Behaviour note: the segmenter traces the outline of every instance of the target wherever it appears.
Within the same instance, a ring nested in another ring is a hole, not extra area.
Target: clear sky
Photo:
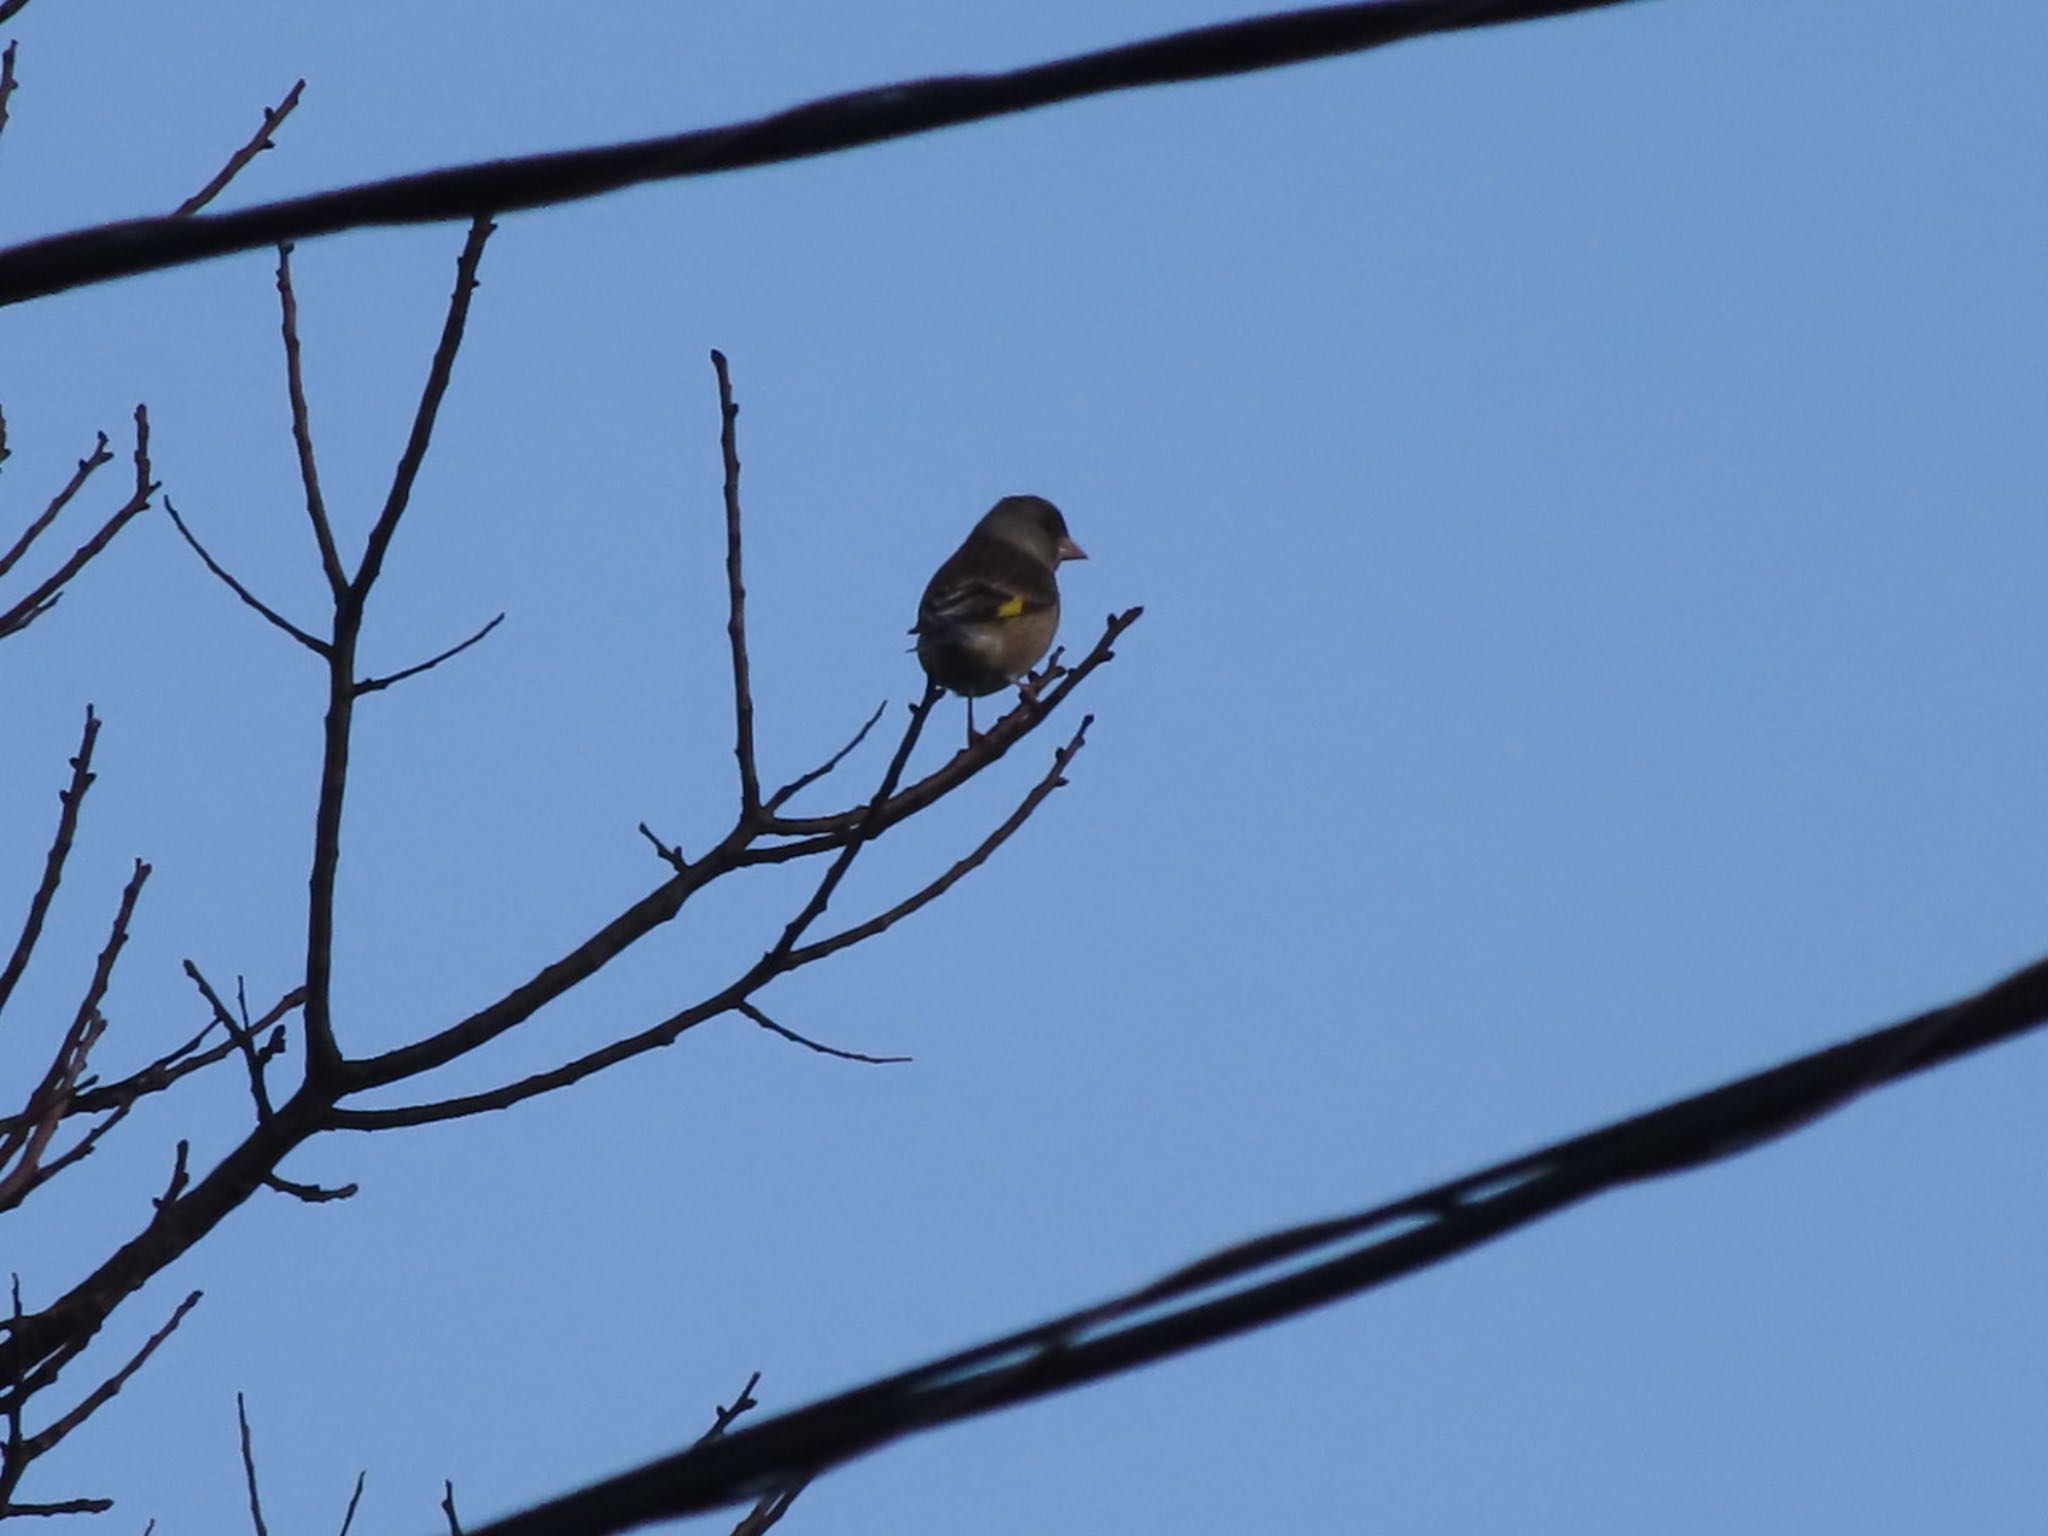
[[[195,1286],[207,1299],[148,1370],[22,1496],[115,1495],[104,1530],[232,1531],[245,1519],[232,1396],[248,1394],[273,1531],[330,1531],[365,1467],[364,1530],[429,1532],[444,1476],[477,1520],[679,1446],[756,1370],[775,1409],[1114,1292],[1227,1241],[1393,1195],[1973,990],[2048,949],[2048,421],[2048,11],[2034,1],[1663,0],[1240,80],[1122,96],[802,164],[507,218],[494,242],[436,447],[372,613],[368,658],[396,668],[509,613],[478,651],[365,707],[341,901],[339,1030],[358,1052],[421,1035],[494,996],[661,878],[635,822],[701,845],[731,814],[711,346],[729,353],[741,401],[756,677],[766,771],[786,778],[922,682],[903,636],[926,574],[999,494],[1049,495],[1093,557],[1065,577],[1070,642],[1132,602],[1148,612],[1086,694],[1099,719],[1068,787],[986,868],[912,924],[768,994],[783,1023],[908,1067],[830,1062],[731,1018],[565,1095],[457,1126],[319,1141],[284,1171],[363,1192],[340,1206],[261,1198],[117,1317],[97,1358],[109,1367]],[[1131,1378],[918,1439],[820,1480],[788,1531],[2022,1532],[2048,1504],[2048,1240],[2040,1234],[2048,1044],[2027,1041],[1905,1085],[1739,1163],[1626,1192],[1368,1298]],[[0,148],[0,238],[171,208],[302,74],[306,101],[226,206],[470,159],[671,132],[898,78],[1012,66],[1235,14],[1216,2],[735,6],[38,4],[11,23],[23,82]],[[272,997],[295,980],[318,741],[318,669],[219,590],[153,515],[0,659],[0,920],[12,934],[88,699],[107,719],[89,821],[44,960],[11,1014],[7,1084],[41,1066],[35,1007],[68,1011],[133,856],[156,868],[113,998],[108,1066],[146,1059],[203,1022],[180,959]],[[0,311],[1,534],[146,400],[168,492],[236,572],[308,623],[320,596],[288,439],[270,258],[260,253]],[[308,243],[296,262],[314,420],[335,517],[360,540],[400,447],[462,238],[442,227]],[[243,1130],[247,1095],[228,1075],[155,1105],[0,1238],[33,1306],[140,1223],[183,1135],[201,1167]],[[758,954],[799,885],[769,877],[668,930],[446,1086],[482,1087],[654,1021]],[[999,821],[1051,752],[1044,739],[856,871],[845,912],[894,901]]]

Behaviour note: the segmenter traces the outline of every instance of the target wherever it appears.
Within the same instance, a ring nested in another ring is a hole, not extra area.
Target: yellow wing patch
[[[995,611],[995,617],[1002,619],[1013,619],[1023,614],[1025,610],[1025,600],[1020,596],[1013,595],[1004,600]]]

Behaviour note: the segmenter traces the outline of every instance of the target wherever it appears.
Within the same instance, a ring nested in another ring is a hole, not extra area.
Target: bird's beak
[[[1069,537],[1062,537],[1056,548],[1056,554],[1059,561],[1084,560],[1088,558],[1087,553]]]

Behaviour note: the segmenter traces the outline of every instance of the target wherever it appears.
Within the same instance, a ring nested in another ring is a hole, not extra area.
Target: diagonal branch
[[[60,792],[60,819],[45,860],[44,873],[31,900],[19,936],[5,966],[0,968],[0,1011],[3,1011],[35,948],[58,889],[76,832],[84,795],[94,781],[91,765],[101,721],[88,705],[80,746],[71,761],[72,775],[67,787]]]
[[[306,83],[303,77],[295,83],[276,107],[264,109],[262,125],[250,139],[236,151],[208,183],[174,210],[174,217],[191,216],[214,200],[242,170],[261,153],[273,147],[271,135],[298,104]]]
[[[901,82],[806,103],[768,117],[638,142],[491,161],[368,183],[225,214],[136,220],[49,237],[0,251],[0,305],[234,252],[371,225],[429,223],[571,201],[657,180],[699,176],[803,159],[1122,90],[1230,76],[1363,51],[1418,37],[1612,8],[1632,0],[1362,0],[1203,27],[1006,72]]]
[[[820,764],[789,782],[768,797],[764,809],[772,813],[803,789],[829,775],[862,743],[885,711],[887,704],[884,700],[868,718],[848,743]]]
[[[750,1002],[742,1001],[735,1005],[735,1010],[760,1027],[785,1039],[820,1054],[839,1059],[868,1064],[906,1064],[913,1060],[908,1056],[875,1056],[832,1047],[811,1039],[780,1024]]]
[[[368,538],[362,562],[350,584],[345,607],[358,613],[375,583],[422,466],[461,343],[485,245],[496,227],[488,216],[480,215],[472,219],[466,242],[457,264],[457,279],[429,374],[385,504]]]
[[[33,1460],[51,1450],[115,1396],[177,1328],[203,1295],[196,1290],[186,1296],[166,1323],[153,1334],[120,1370],[103,1382],[68,1413],[24,1442],[25,1459]]]
[[[52,523],[98,468],[112,460],[106,433],[96,433],[95,449],[85,458],[80,460],[71,478],[50,502],[42,513],[30,523],[16,541],[0,558],[0,576],[4,576],[27,552],[41,534]]]
[[[1462,1253],[1606,1190],[1741,1154],[1847,1104],[1871,1088],[2048,1024],[2048,959],[1960,1002],[1359,1213],[1290,1229],[1231,1247],[1121,1296],[743,1428],[484,1527],[475,1536],[607,1536],[641,1524],[695,1513],[804,1477],[906,1435],[1029,1401],[1230,1338],[1370,1289]]]
[[[1053,791],[1066,785],[1065,770],[1084,745],[1086,733],[1093,721],[1093,716],[1085,716],[1073,737],[1056,753],[1048,773],[1035,784],[1011,814],[974,849],[936,879],[886,911],[827,938],[796,948],[789,957],[794,965],[807,965],[879,934],[936,899],[989,858],[1027,820]]]
[[[360,696],[382,690],[431,670],[479,643],[493,631],[507,616],[501,612],[467,638],[422,662],[385,676],[360,680],[355,685],[355,693]]]
[[[49,578],[0,616],[0,638],[24,628],[56,603],[67,583],[95,558],[130,521],[147,508],[158,486],[151,478],[147,408],[139,404],[135,410],[136,445],[134,450],[135,484],[129,500],[114,512]]]
[[[187,525],[167,495],[164,500],[164,508],[179,533],[209,571],[246,605],[271,624],[314,653],[323,656],[329,653],[329,645],[298,626],[262,601],[214,558]]]

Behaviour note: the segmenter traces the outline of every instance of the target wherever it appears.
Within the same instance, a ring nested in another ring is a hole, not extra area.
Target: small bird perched
[[[919,661],[933,683],[968,698],[968,742],[975,740],[972,699],[994,693],[1023,678],[1048,651],[1059,622],[1059,596],[1054,571],[1061,561],[1087,558],[1070,537],[1060,510],[1040,496],[1006,496],[981,518],[962,545],[938,568],[925,589],[913,629]]]

